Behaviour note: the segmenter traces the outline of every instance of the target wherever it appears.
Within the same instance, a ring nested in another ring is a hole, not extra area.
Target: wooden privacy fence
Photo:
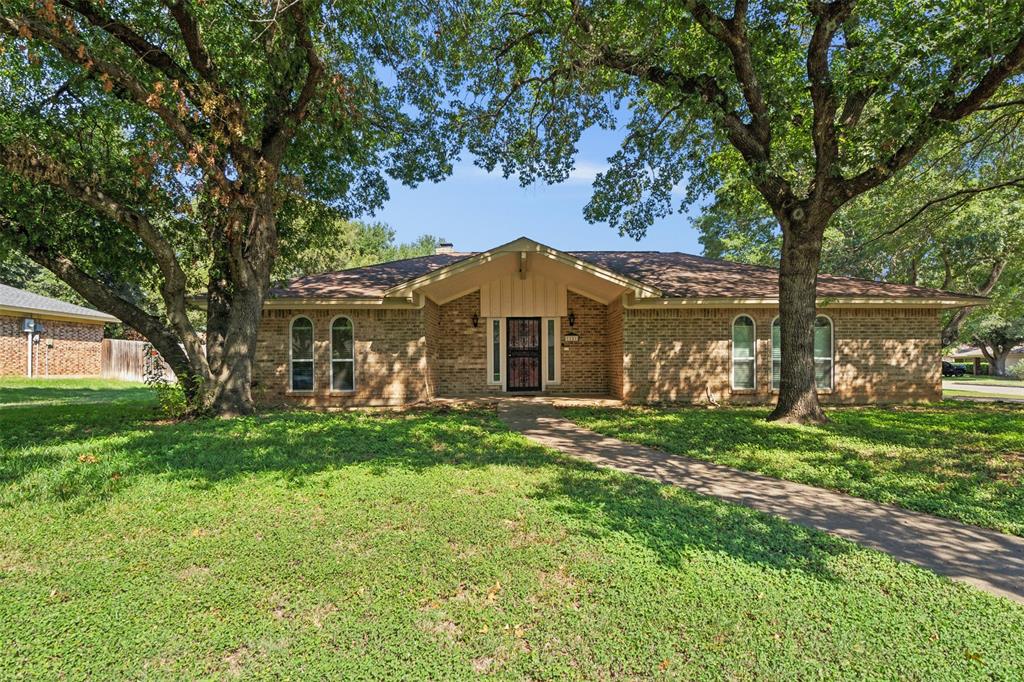
[[[104,338],[101,344],[101,376],[105,378],[117,379],[129,381],[143,381],[145,373],[146,355],[151,347],[144,341],[113,339]],[[164,376],[169,381],[173,381],[175,377],[169,366],[161,360]]]

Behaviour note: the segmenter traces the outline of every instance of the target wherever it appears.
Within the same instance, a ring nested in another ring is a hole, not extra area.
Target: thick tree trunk
[[[210,376],[204,391],[204,409],[215,416],[226,418],[249,414],[255,411],[251,388],[255,351],[264,297],[269,284],[270,271],[276,254],[276,208],[268,195],[244,221],[236,217],[225,233],[241,239],[244,234],[244,245],[237,242],[231,245],[211,273],[208,289],[207,342]]]
[[[813,328],[816,315],[816,286],[821,250],[821,231],[804,225],[799,227],[799,238],[793,238],[793,227],[784,231],[779,280],[779,307],[781,342],[781,371],[778,401],[768,420],[792,423],[826,423],[827,419],[819,404],[815,380],[813,348]]]
[[[994,354],[994,361],[992,365],[992,370],[991,374],[995,376],[1004,377],[1008,377],[1007,366],[1007,362],[1011,349],[1009,347],[1004,350],[998,351]]]
[[[228,417],[250,414],[256,410],[252,398],[251,385],[253,361],[263,301],[263,290],[248,290],[234,295],[225,324],[225,332],[220,342],[219,361],[211,370],[211,376],[205,397],[206,409],[215,416]]]

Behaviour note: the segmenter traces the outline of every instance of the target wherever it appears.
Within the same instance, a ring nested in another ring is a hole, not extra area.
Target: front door
[[[541,391],[541,321],[539,317],[529,318],[507,318],[507,391]]]

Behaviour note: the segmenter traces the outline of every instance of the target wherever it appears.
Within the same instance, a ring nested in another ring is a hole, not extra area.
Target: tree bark
[[[990,375],[1001,377],[1008,377],[1007,366],[1007,359],[1012,349],[1011,345],[1004,348],[993,347],[990,362]]]
[[[220,360],[216,372],[211,377],[210,386],[204,397],[208,411],[218,417],[232,417],[254,413],[255,409],[251,391],[252,370],[264,292],[260,290],[242,292],[233,299],[220,349]]]
[[[815,379],[813,348],[814,323],[816,315],[816,284],[822,244],[821,231],[815,226],[803,224],[789,226],[783,230],[783,241],[779,280],[779,300],[781,351],[781,370],[778,402],[768,419],[787,423],[816,424],[826,423],[827,419],[819,403]]]
[[[264,297],[269,286],[270,273],[276,254],[277,241],[276,224],[276,205],[271,195],[267,194],[254,200],[255,206],[245,220],[237,211],[230,217],[223,231],[230,243],[221,260],[211,269],[208,288],[207,326],[208,330],[207,345],[210,370],[209,385],[203,396],[205,410],[218,417],[231,417],[250,414],[255,411],[251,388],[253,364]]]

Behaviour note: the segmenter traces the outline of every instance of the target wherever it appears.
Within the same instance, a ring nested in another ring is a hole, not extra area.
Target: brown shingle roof
[[[333,298],[356,297],[379,297],[392,287],[469,257],[473,253],[448,253],[400,260],[335,272],[304,276],[291,281],[282,287],[272,288],[267,295],[271,298],[291,298],[318,297]]]
[[[619,273],[659,289],[667,296],[689,298],[724,297],[747,298],[772,298],[778,296],[778,270],[774,268],[718,260],[676,252],[650,252],[586,251],[570,253],[577,258]],[[818,297],[869,297],[873,298],[934,297],[938,294],[948,294],[935,289],[824,274],[818,277]]]
[[[676,252],[634,251],[580,251],[567,253],[586,262],[621,274],[661,290],[665,296],[683,298],[773,298],[778,296],[778,271],[772,268],[712,259]],[[270,298],[307,298],[381,297],[392,287],[470,257],[474,253],[450,253],[413,258],[335,272],[301,277],[269,292]],[[970,298],[964,295],[920,287],[823,274],[818,279],[818,297],[927,298],[943,297]],[[976,297],[980,303],[987,299]]]

